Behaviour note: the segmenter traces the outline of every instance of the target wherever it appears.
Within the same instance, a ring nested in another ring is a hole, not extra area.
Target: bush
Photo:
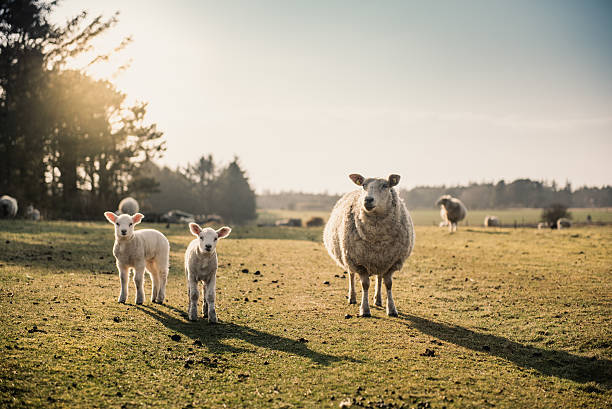
[[[567,206],[563,205],[564,204],[554,203],[543,209],[541,216],[541,220],[546,223],[550,226],[555,226],[558,219],[562,218],[566,218],[571,219],[571,213],[568,211]]]

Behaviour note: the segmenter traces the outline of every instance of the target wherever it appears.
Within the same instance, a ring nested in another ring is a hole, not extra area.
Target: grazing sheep
[[[451,197],[450,195],[442,195],[436,203],[436,206],[440,206],[440,213],[443,220],[447,222],[449,227],[449,231],[452,232],[457,230],[457,223],[465,218],[467,214],[467,210],[463,203],[459,199]]]
[[[567,218],[559,218],[557,221],[556,226],[557,224],[557,229],[568,228],[572,227],[571,226],[571,220],[570,220]]]
[[[144,274],[145,270],[151,276],[152,284],[151,302],[162,304],[164,300],[169,266],[169,255],[170,247],[167,238],[157,230],[149,229],[134,231],[134,226],[140,222],[144,216],[139,212],[131,216],[125,213],[119,216],[107,210],[104,214],[108,221],[115,225],[115,240],[113,250],[119,272],[121,287],[118,302],[125,303],[128,293],[129,270],[134,269],[134,281],[136,288],[135,304],[142,304],[145,296],[144,289]]]
[[[349,179],[362,188],[348,193],[341,197],[335,205],[324,230],[324,243],[328,252],[338,265],[349,272],[349,289],[348,298],[350,304],[356,304],[355,275],[359,275],[362,286],[362,296],[360,310],[360,315],[366,317],[371,316],[368,300],[369,278],[372,274],[377,276],[375,292],[375,305],[382,306],[381,287],[383,279],[387,292],[386,312],[390,316],[398,316],[392,295],[392,279],[394,272],[400,270],[413,249],[415,238],[413,223],[405,204],[393,187],[399,183],[400,175],[391,174],[388,179],[378,178],[365,178],[358,174],[351,174]]]
[[[118,206],[118,210],[120,214],[128,214],[130,215],[135,214],[139,212],[139,205],[137,201],[132,197],[125,197],[127,198],[122,199],[119,204]]]
[[[313,217],[306,221],[306,226],[309,227],[316,227],[323,226],[325,223],[323,218],[319,217]]]
[[[31,220],[38,221],[40,220],[40,211],[32,206],[33,205],[28,205],[26,209],[26,218]]]
[[[16,199],[12,197],[7,195],[0,196],[0,218],[13,218],[17,215],[18,207],[18,203]]]
[[[202,310],[203,316],[208,318],[209,323],[216,323],[217,319],[215,307],[216,277],[218,262],[216,250],[216,246],[218,239],[226,237],[230,234],[231,228],[226,226],[216,230],[209,227],[202,229],[197,223],[189,223],[190,232],[198,238],[191,241],[185,253],[185,270],[187,278],[188,294],[189,299],[188,316],[189,320],[193,321],[197,321],[197,310],[199,294],[198,289],[198,284],[201,280],[203,283],[202,295],[204,300]]]
[[[487,227],[499,227],[502,225],[501,224],[497,216],[495,216],[487,215],[484,220],[484,226]]]
[[[538,222],[537,229],[539,230],[546,229],[550,228],[549,224],[545,222],[540,222],[539,224]]]

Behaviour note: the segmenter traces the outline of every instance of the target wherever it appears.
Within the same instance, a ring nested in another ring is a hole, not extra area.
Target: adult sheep
[[[443,220],[447,222],[449,227],[449,231],[452,232],[457,230],[457,223],[465,218],[467,214],[467,210],[463,203],[460,200],[449,195],[442,195],[436,203],[436,206],[440,206],[440,214]]]
[[[350,174],[350,179],[362,189],[352,191],[340,198],[334,207],[324,230],[324,243],[328,252],[338,265],[349,272],[349,290],[348,294],[349,304],[356,304],[355,275],[359,275],[362,286],[362,296],[360,310],[360,315],[367,318],[371,315],[368,301],[369,277],[373,275],[377,276],[375,292],[375,305],[382,306],[381,287],[383,279],[387,290],[387,302],[386,311],[389,316],[398,316],[392,295],[392,278],[395,271],[399,271],[412,251],[415,239],[414,227],[409,212],[394,187],[399,183],[400,175],[391,174],[388,179],[378,178],[365,178],[358,174]]]
[[[501,224],[497,216],[495,216],[487,215],[484,220],[484,226],[487,227],[499,227],[502,225]]]
[[[557,221],[556,226],[557,224],[557,229],[570,228],[571,226],[571,220],[567,218],[559,218]]]
[[[139,205],[137,201],[132,197],[126,197],[120,201],[118,208],[119,212],[119,214],[127,214],[132,215],[138,213],[140,209],[139,210]]]
[[[17,215],[18,207],[18,203],[16,199],[12,197],[7,195],[0,196],[0,218],[13,218]]]

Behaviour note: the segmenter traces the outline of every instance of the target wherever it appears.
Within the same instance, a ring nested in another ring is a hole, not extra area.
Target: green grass
[[[185,226],[152,225],[166,234],[171,242],[171,267],[166,305],[134,305],[134,285],[126,305],[116,303],[120,285],[112,257],[113,229],[108,223],[91,223],[0,221],[0,407],[142,407],[165,408],[208,407],[337,408],[344,399],[354,399],[355,407],[510,408],[611,407],[612,394],[612,226],[537,232],[533,229],[503,229],[461,228],[455,235],[431,226],[418,226],[415,252],[395,279],[394,295],[400,318],[388,318],[382,309],[372,308],[373,318],[357,318],[358,306],[346,304],[347,283],[320,243],[321,228],[305,229],[240,227],[219,244],[217,307],[220,325],[186,321],[187,294],[182,264],[184,251],[191,237]],[[150,283],[147,278],[146,293],[150,296]]]
[[[484,218],[488,215],[497,215],[504,226],[513,226],[516,220],[517,226],[531,225],[535,225],[539,222],[542,209],[528,208],[519,208],[521,209],[485,210],[468,210],[468,214],[465,220],[460,223],[460,225],[466,226],[483,226]],[[329,212],[319,211],[264,210],[259,210],[257,223],[272,223],[276,220],[284,218],[301,218],[304,222],[314,216],[322,217],[325,221],[329,216]],[[593,223],[612,223],[612,209],[608,208],[578,208],[570,210],[574,222],[579,223],[586,223],[587,215],[591,215]],[[422,226],[437,226],[441,220],[439,209],[431,208],[433,209],[411,209],[410,212],[415,225]]]

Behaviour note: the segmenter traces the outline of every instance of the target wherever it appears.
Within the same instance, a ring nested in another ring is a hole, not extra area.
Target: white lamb
[[[185,253],[185,268],[187,280],[189,302],[188,313],[189,320],[193,321],[197,321],[197,310],[199,294],[198,287],[198,282],[203,282],[203,288],[202,293],[204,301],[202,309],[203,316],[208,318],[209,323],[217,323],[217,317],[215,307],[216,277],[218,262],[216,250],[218,239],[226,237],[230,234],[231,228],[226,226],[216,230],[209,227],[202,229],[197,223],[189,223],[190,232],[198,238],[191,241]]]
[[[136,288],[135,304],[142,304],[145,296],[144,289],[144,272],[147,271],[151,277],[152,283],[151,301],[157,303],[163,303],[165,296],[165,291],[169,267],[169,243],[166,237],[157,230],[149,229],[134,231],[134,226],[140,222],[144,216],[139,213],[133,215],[123,214],[119,216],[107,210],[104,214],[108,221],[115,225],[115,240],[113,250],[119,272],[121,287],[118,302],[125,303],[128,293],[129,270],[134,269],[134,281]]]

